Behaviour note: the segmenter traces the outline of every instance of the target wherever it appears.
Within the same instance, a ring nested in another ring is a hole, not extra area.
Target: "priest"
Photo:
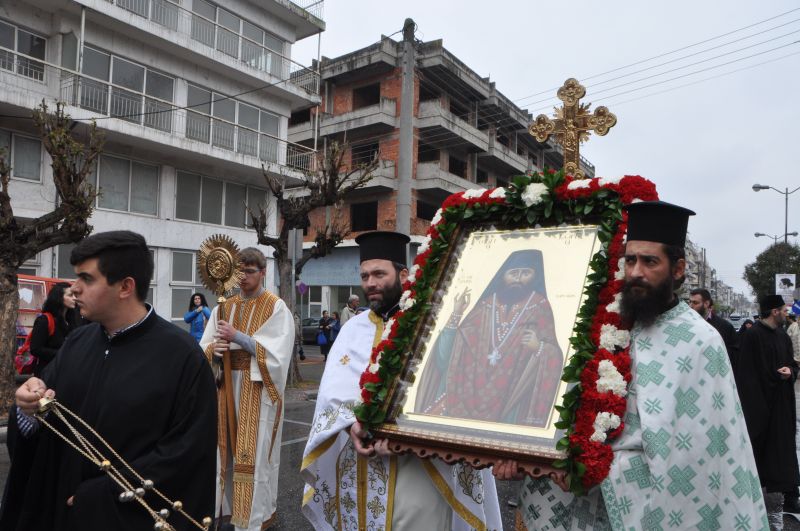
[[[798,486],[800,482],[795,440],[796,410],[794,383],[798,374],[798,367],[793,357],[791,340],[783,328],[788,310],[781,295],[767,295],[760,300],[760,319],[742,337],[741,360],[742,369],[739,374],[740,394],[762,486],[769,492],[784,493],[783,511],[800,515],[800,503],[798,499]]]
[[[353,409],[360,395],[359,380],[368,363],[372,349],[381,339],[387,322],[398,310],[402,283],[407,280],[406,255],[407,236],[397,233],[377,231],[360,235],[356,240],[359,245],[361,283],[371,310],[352,317],[342,329],[329,355],[321,383],[313,422],[300,471],[306,483],[302,511],[316,530],[404,529],[437,530],[502,529],[494,480],[488,470],[474,471],[465,464],[448,465],[437,459],[420,459],[412,455],[397,456],[390,453],[386,440],[366,442],[366,431],[355,418]]]
[[[263,287],[267,260],[260,250],[250,247],[239,252],[240,268],[243,274],[240,284],[241,292],[224,303],[222,315],[219,306],[214,309],[200,343],[209,362],[219,364],[226,350],[230,350],[231,387],[223,378],[219,392],[217,503],[217,515],[231,516],[231,522],[236,530],[254,531],[268,528],[276,520],[284,390],[295,338],[294,320],[285,303]]]
[[[621,303],[623,320],[632,325],[630,347],[632,378],[628,388],[624,428],[620,436],[611,442],[613,459],[608,477],[580,499],[568,493],[565,475],[525,481],[520,493],[525,522],[529,530],[548,529],[737,529],[768,530],[764,502],[730,364],[723,341],[712,326],[674,294],[685,278],[685,238],[690,210],[659,201],[635,203],[626,207],[629,218],[624,260],[625,279]],[[508,462],[494,466],[499,478],[514,478],[517,464]]]
[[[181,503],[184,511],[197,521],[213,515],[216,405],[213,375],[193,337],[157,315],[145,301],[153,271],[152,257],[142,236],[128,231],[114,231],[91,235],[75,246],[70,257],[77,279],[72,287],[80,312],[91,323],[71,332],[57,355],[38,378],[30,378],[16,391],[17,418],[21,434],[8,480],[7,498],[3,501],[0,528],[5,531],[100,530],[135,531],[154,528],[153,518],[137,501],[121,502],[122,489],[104,472],[32,417],[42,396],[53,397],[82,419],[117,452],[113,455],[76,421],[71,422],[127,477],[132,479],[120,457],[145,479],[153,482],[154,490],[136,479],[133,486],[144,489],[143,500],[156,511],[167,509],[166,523],[179,531],[197,528],[183,515],[168,506],[155,490]],[[51,412],[46,418],[63,434],[71,432]]]

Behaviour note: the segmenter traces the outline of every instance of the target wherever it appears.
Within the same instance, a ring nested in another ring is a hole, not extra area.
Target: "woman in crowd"
[[[190,333],[198,342],[201,340],[207,322],[211,315],[211,311],[204,295],[200,293],[194,293],[190,298],[188,311],[184,316],[184,321],[190,324]]]
[[[339,312],[334,311],[332,314],[331,331],[331,343],[333,343],[338,335],[341,328],[341,321]]]
[[[42,371],[54,358],[69,333],[80,325],[81,318],[76,308],[76,301],[71,291],[70,284],[65,282],[61,282],[54,285],[50,291],[41,309],[41,313],[35,320],[32,328],[30,344],[30,353],[37,358],[33,370],[34,376],[39,377]],[[53,319],[52,334],[50,332],[50,319]]]

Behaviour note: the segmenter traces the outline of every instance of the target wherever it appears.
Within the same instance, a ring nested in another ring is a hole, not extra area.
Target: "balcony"
[[[79,4],[94,8],[118,22],[114,29],[129,34],[134,30],[142,31],[162,39],[162,47],[168,47],[169,51],[213,70],[219,70],[220,63],[270,85],[265,90],[279,93],[294,92],[296,97],[305,100],[305,105],[317,103],[319,95],[319,75],[313,70],[297,63],[249,36],[235,31],[169,0],[78,0]],[[292,101],[293,106],[298,107],[304,105],[299,101]],[[265,39],[263,30],[260,38]]]
[[[465,142],[472,146],[473,150],[485,152],[489,147],[489,137],[486,132],[480,130],[449,111],[444,109],[438,100],[422,101],[419,106],[417,125],[421,131],[421,135],[424,140],[426,129],[441,142],[452,140],[461,143]]]
[[[0,102],[28,109],[34,108],[43,99],[64,101],[67,105],[67,112],[74,118],[84,121],[98,119],[103,129],[146,140],[259,168],[264,164],[270,172],[281,173],[280,167],[303,171],[312,170],[314,151],[263,132],[166,101],[108,82],[88,76],[0,47],[0,86],[4,87]]]
[[[475,187],[474,183],[441,169],[439,162],[417,163],[416,179],[412,182],[415,189],[426,192],[436,200],[441,201],[451,194]]]
[[[296,38],[299,40],[315,34],[325,30],[324,13],[324,0],[274,0],[274,2],[263,2],[259,4],[266,10],[287,21],[296,28]]]
[[[478,155],[488,164],[505,173],[520,174],[525,173],[528,169],[528,162],[525,157],[521,156],[513,149],[499,142],[495,137],[490,138],[489,146],[487,153]]]
[[[396,108],[396,99],[381,98],[380,103],[368,106],[349,112],[336,115],[325,113],[320,114],[320,136],[326,136],[339,135],[345,132],[371,136],[389,132],[397,127]],[[313,116],[311,121],[289,127],[289,139],[294,142],[300,142],[307,141],[313,138]]]

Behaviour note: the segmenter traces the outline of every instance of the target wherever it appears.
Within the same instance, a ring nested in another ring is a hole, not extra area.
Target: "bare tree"
[[[257,212],[249,211],[253,226],[257,232],[258,243],[273,248],[280,281],[279,295],[294,313],[292,305],[292,258],[289,253],[289,240],[292,229],[304,229],[310,226],[310,215],[315,209],[340,205],[349,193],[364,186],[371,180],[380,160],[377,155],[368,162],[356,164],[346,164],[348,146],[334,141],[322,152],[317,155],[316,165],[317,171],[307,173],[300,184],[287,183],[285,178],[264,173],[270,192],[276,200],[276,208],[280,218],[278,235],[268,235],[268,213],[263,207]],[[294,276],[299,278],[306,263],[310,260],[327,256],[343,240],[349,228],[335,212],[323,227],[317,227],[314,244],[308,253],[295,259]],[[299,373],[293,359],[290,380],[299,380]]]
[[[94,122],[89,126],[87,143],[79,141],[73,129],[75,124],[64,111],[64,104],[59,102],[52,114],[44,101],[33,112],[33,120],[45,149],[50,156],[57,199],[53,210],[35,219],[25,220],[15,217],[9,191],[11,169],[5,153],[0,152],[0,352],[4,353],[0,365],[0,405],[9,406],[13,398],[14,386],[13,356],[16,350],[16,322],[19,306],[17,271],[24,262],[35,257],[39,252],[57,245],[79,241],[93,230],[87,220],[91,215],[96,194],[94,188],[87,180],[102,149],[103,139]]]

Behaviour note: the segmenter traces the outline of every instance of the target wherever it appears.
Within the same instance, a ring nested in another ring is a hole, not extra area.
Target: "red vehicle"
[[[70,281],[54,278],[42,277],[20,274],[18,276],[19,306],[17,322],[17,345],[21,346],[31,329],[36,318],[39,314],[47,295],[52,287],[57,283]]]

